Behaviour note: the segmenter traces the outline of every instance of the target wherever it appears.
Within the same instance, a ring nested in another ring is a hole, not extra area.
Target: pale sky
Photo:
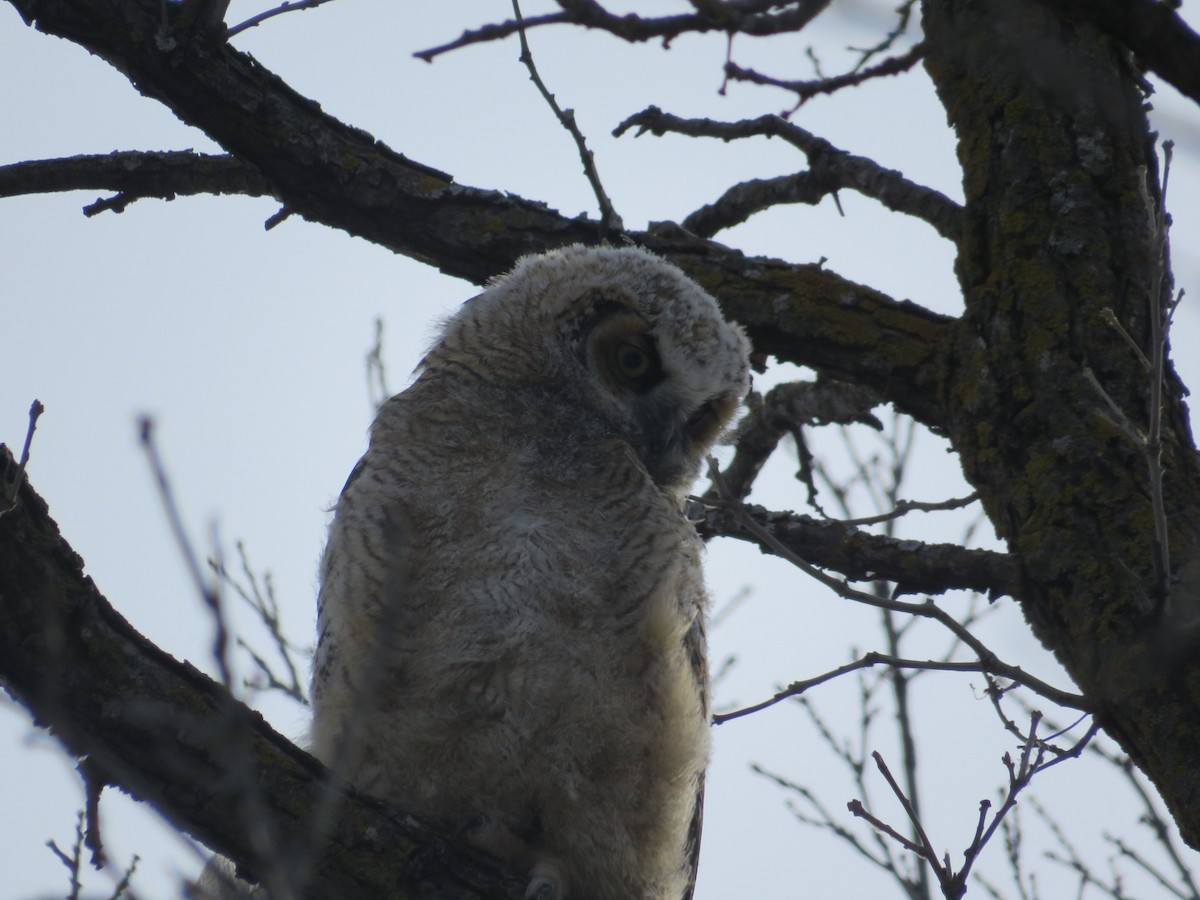
[[[312,639],[316,570],[329,508],[365,445],[370,410],[363,365],[379,315],[385,322],[384,352],[393,391],[402,388],[439,320],[477,289],[366,242],[295,217],[265,233],[275,201],[232,197],[139,201],[122,214],[81,215],[98,192],[0,200],[0,295],[5,341],[0,360],[0,441],[20,447],[32,399],[45,403],[28,476],[102,592],[135,627],[166,651],[211,672],[210,626],[172,540],[136,435],[136,417],[151,414],[187,527],[206,554],[242,539],[255,565],[272,572],[290,633],[301,644]],[[410,54],[511,14],[507,0],[431,4],[380,0],[340,0],[313,11],[282,16],[233,41],[327,111],[468,185],[506,190],[573,215],[596,211],[575,150],[518,63],[516,41],[465,48],[427,65]],[[609,194],[630,229],[684,216],[738,180],[799,170],[804,158],[778,140],[739,143],[609,135],[618,121],[652,103],[672,113],[732,120],[789,108],[785,94],[736,84],[719,97],[725,41],[717,36],[630,47],[604,35],[551,27],[530,33],[541,74],[588,135]],[[801,710],[786,704],[718,728],[706,807],[699,899],[899,896],[894,884],[835,837],[795,822],[782,790],[748,769],[752,761],[817,790],[828,808],[840,814],[856,793]],[[0,163],[118,150],[217,149],[102,61],[70,43],[35,33],[5,4],[0,18]],[[719,704],[736,707],[766,698],[781,684],[819,674],[881,644],[874,614],[837,600],[785,564],[733,541],[715,541],[706,560],[716,609],[747,586],[752,594],[712,635],[714,665],[734,653],[739,661],[718,689]],[[832,202],[772,210],[717,238],[751,253],[825,265],[852,280],[952,315],[960,308],[950,246],[927,227],[844,192],[841,217]],[[69,843],[82,792],[69,760],[5,697],[0,709],[0,899],[66,895],[67,875],[44,842]],[[1000,755],[1013,749],[973,676],[927,675],[915,686],[927,831],[957,862],[974,829],[978,806],[1005,778]],[[952,137],[926,77],[919,72],[809,103],[794,121],[839,145],[960,199]],[[1099,870],[1106,870],[1102,833],[1143,838],[1129,790],[1100,766],[1083,760],[1048,772],[1032,790]],[[143,857],[133,884],[144,898],[172,897],[201,860],[148,810],[109,789],[101,802],[105,839],[116,865]],[[736,59],[784,77],[812,77],[804,48],[816,45],[827,74],[846,67],[845,45],[870,45],[889,25],[889,2],[838,2],[809,35],[763,43],[738,40]],[[1171,190],[1177,283],[1199,292],[1200,110],[1164,86],[1156,99],[1158,129],[1177,143]],[[1027,631],[1011,599],[982,632],[1002,656],[1069,689],[1070,684]],[[924,434],[904,496],[932,501],[967,493],[955,458]],[[1199,317],[1189,299],[1179,313],[1173,345],[1184,382],[1200,386]],[[772,508],[803,509],[804,492],[781,453],[755,497]],[[856,686],[848,679],[809,695],[839,729],[854,735],[858,716]],[[1028,857],[1048,898],[1069,890],[1074,880],[1038,857],[1052,845],[1027,809]],[[936,541],[959,540],[967,517],[929,514],[904,521],[903,536]],[[281,702],[262,708],[280,731],[302,740],[305,715]],[[1009,885],[999,838],[979,864],[999,885]],[[875,778],[878,814],[901,827],[901,813]],[[814,443],[836,467],[846,452],[835,435],[819,435]],[[885,710],[874,746],[899,763]],[[230,23],[272,5],[233,0]],[[85,894],[107,895],[109,875],[89,872]],[[641,5],[657,15],[680,10],[688,4],[660,1]]]

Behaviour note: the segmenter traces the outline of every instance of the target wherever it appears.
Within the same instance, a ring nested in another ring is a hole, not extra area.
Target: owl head
[[[703,458],[729,422],[748,387],[748,340],[739,326],[725,321],[715,300],[673,265],[641,249],[575,245],[519,260],[511,272],[494,280],[445,324],[441,339],[422,363],[425,372],[485,383],[511,398],[511,406],[532,407],[543,420],[526,423],[544,430],[562,429],[564,440],[614,438],[627,442],[652,478],[665,490],[682,493],[693,481]]]

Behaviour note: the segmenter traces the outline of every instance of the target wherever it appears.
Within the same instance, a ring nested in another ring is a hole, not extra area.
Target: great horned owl
[[[748,341],[738,327],[725,322],[714,300],[673,266],[642,250],[575,246],[522,260],[449,319],[410,388],[381,405],[367,449],[339,499],[322,565],[313,689],[313,751],[356,787],[449,828],[473,822],[481,843],[498,848],[530,872],[529,897],[581,900],[675,900],[692,895],[709,732],[701,545],[682,508],[707,450],[727,425],[748,385]]]

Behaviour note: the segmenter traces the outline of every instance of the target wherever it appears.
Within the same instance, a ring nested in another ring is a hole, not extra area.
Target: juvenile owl
[[[714,300],[673,266],[642,250],[574,246],[522,260],[449,319],[410,387],[379,408],[368,447],[339,498],[322,567],[313,691],[313,752],[358,788],[451,829],[465,829],[474,841],[530,873],[528,896],[549,900],[677,900],[692,896],[710,732],[700,542],[682,507],[705,454],[730,420],[748,386],[748,342],[739,327],[725,322]]]

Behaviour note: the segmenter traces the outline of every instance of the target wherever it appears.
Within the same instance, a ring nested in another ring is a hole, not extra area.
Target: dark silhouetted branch
[[[850,189],[876,200],[889,209],[916,217],[930,225],[945,238],[957,243],[962,231],[962,209],[958,204],[936,190],[909,181],[898,171],[887,169],[868,158],[853,155],[778,116],[771,115],[735,122],[722,122],[709,119],[683,119],[652,106],[626,119],[613,132],[618,136],[635,127],[638,135],[648,132],[658,135],[674,133],[690,136],[719,138],[726,141],[755,137],[779,137],[803,152],[809,161],[809,170],[790,184],[779,183],[740,190],[740,185],[730,189],[722,199],[689,217],[694,226],[709,233],[740,221],[757,208],[766,208],[769,192],[795,196],[790,202],[813,202],[840,189]]]

